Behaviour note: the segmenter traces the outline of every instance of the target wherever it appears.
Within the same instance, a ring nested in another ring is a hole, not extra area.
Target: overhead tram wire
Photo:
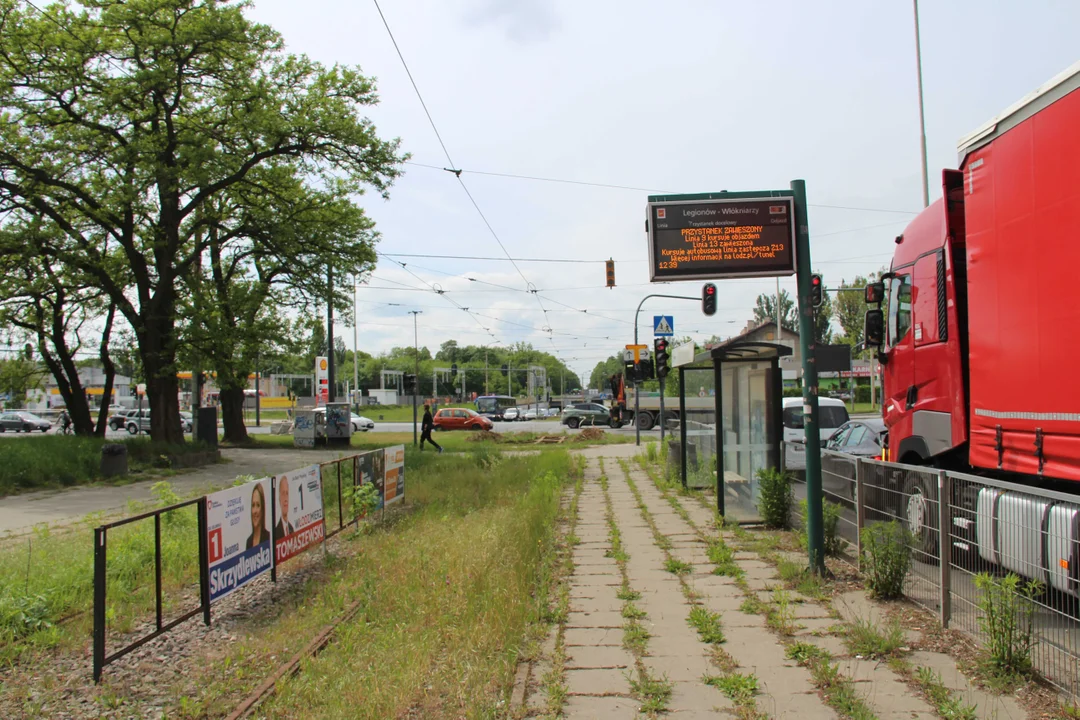
[[[461,171],[453,170],[456,166],[425,102],[422,95],[378,1],[373,0],[380,17],[417,97],[434,132],[453,173],[471,203],[481,218],[490,233],[520,276],[525,283],[526,289],[532,291],[535,296],[535,287],[528,279],[514,260],[461,177]],[[537,294],[536,300],[547,317],[547,310]],[[550,324],[545,324],[550,331]]]
[[[609,189],[615,189],[658,194],[675,194],[676,191],[575,180],[560,178],[555,178],[486,171],[459,169],[451,162],[453,169],[409,160],[406,164],[432,169],[452,172],[456,174],[463,173],[478,175],[544,182],[585,186]],[[865,212],[872,212],[917,215],[920,211],[902,210],[826,204],[808,203],[809,207]]]

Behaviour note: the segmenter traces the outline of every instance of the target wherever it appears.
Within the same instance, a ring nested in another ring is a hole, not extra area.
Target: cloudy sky
[[[794,177],[807,180],[813,264],[831,285],[888,264],[893,239],[922,206],[912,3],[906,0],[779,0],[775,1],[681,0],[664,3],[629,0],[380,0],[383,11],[462,182],[440,168],[450,166],[372,0],[256,0],[252,16],[282,31],[289,50],[328,63],[355,64],[377,79],[381,104],[369,112],[383,137],[400,137],[413,160],[387,200],[367,196],[362,201],[382,232],[379,267],[359,293],[359,348],[374,353],[413,343],[410,310],[419,310],[419,341],[433,349],[451,337],[464,344],[528,342],[555,353],[586,378],[595,364],[632,339],[634,308],[650,292],[700,296],[700,282],[649,285],[644,214],[648,192],[784,189]],[[956,167],[956,141],[1077,60],[1080,6],[1075,0],[925,0],[920,4],[931,200],[943,167]],[[677,335],[728,336],[744,327],[758,294],[775,290],[774,279],[721,282],[718,314],[705,319],[697,302],[653,299],[642,309],[644,339],[653,313],[673,314]],[[605,289],[603,259],[616,259],[617,289]],[[352,345],[352,327],[337,327]],[[458,260],[437,255],[495,258]],[[559,181],[518,179],[499,173]]]

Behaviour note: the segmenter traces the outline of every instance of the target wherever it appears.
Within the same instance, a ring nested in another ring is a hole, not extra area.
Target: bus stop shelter
[[[677,439],[672,438],[668,457],[678,460],[683,486],[691,488],[716,488],[718,511],[727,518],[746,523],[759,522],[757,471],[769,468],[780,468],[783,436],[782,419],[783,382],[779,359],[794,353],[788,346],[737,337],[709,348],[693,357],[693,361],[678,367],[681,415]]]

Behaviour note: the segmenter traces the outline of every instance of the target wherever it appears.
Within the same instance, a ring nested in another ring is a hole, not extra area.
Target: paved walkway
[[[829,664],[840,669],[838,678],[870,715],[885,720],[932,720],[940,715],[885,663],[851,657],[842,639],[843,624],[861,619],[880,625],[873,606],[860,592],[839,597],[837,610],[791,591],[773,592],[782,586],[775,567],[747,550],[734,553],[742,579],[716,575],[705,544],[721,536],[733,548],[740,542],[729,531],[717,532],[711,510],[692,498],[663,494],[634,462],[621,466],[631,451],[616,447],[590,449],[574,528],[573,570],[568,579],[569,613],[547,643],[546,655],[556,658],[525,702],[529,717],[547,716],[552,710],[552,693],[562,700],[562,717],[613,720],[666,715],[675,718],[799,718],[803,720],[832,720],[842,717],[829,704],[809,668],[787,657],[792,644],[815,645],[832,655]],[[966,703],[978,705],[978,719],[1019,720],[1025,715],[1012,698],[976,696],[977,691],[958,674],[950,657],[918,652],[909,661],[941,669],[944,684]],[[723,640],[706,642],[690,621],[712,618],[722,630]],[[756,679],[756,691],[736,692],[735,684]],[[787,618],[784,630],[776,629],[776,617]]]
[[[150,488],[163,478],[156,478],[120,486],[97,485],[35,492],[0,498],[0,534],[23,532],[40,523],[63,524],[74,522],[91,513],[102,512],[108,514],[122,510],[131,502],[150,502],[154,499]],[[228,462],[204,467],[166,478],[181,496],[223,488],[239,475],[251,474],[259,477],[334,459],[352,453],[339,450],[297,450],[285,449],[222,449],[222,456]]]

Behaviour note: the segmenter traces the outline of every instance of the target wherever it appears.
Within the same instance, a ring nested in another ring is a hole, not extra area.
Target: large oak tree
[[[85,0],[77,9],[53,3],[41,14],[18,0],[0,0],[0,210],[24,212],[56,225],[55,241],[43,250],[49,261],[91,278],[132,328],[146,376],[154,440],[182,442],[177,382],[178,306],[186,285],[210,248],[213,213],[202,211],[259,170],[285,161],[302,171],[313,186],[329,185],[354,193],[371,186],[385,196],[402,160],[396,141],[381,140],[361,109],[377,101],[372,81],[352,67],[326,67],[307,58],[284,53],[279,33],[244,16],[248,3],[217,0]]]

